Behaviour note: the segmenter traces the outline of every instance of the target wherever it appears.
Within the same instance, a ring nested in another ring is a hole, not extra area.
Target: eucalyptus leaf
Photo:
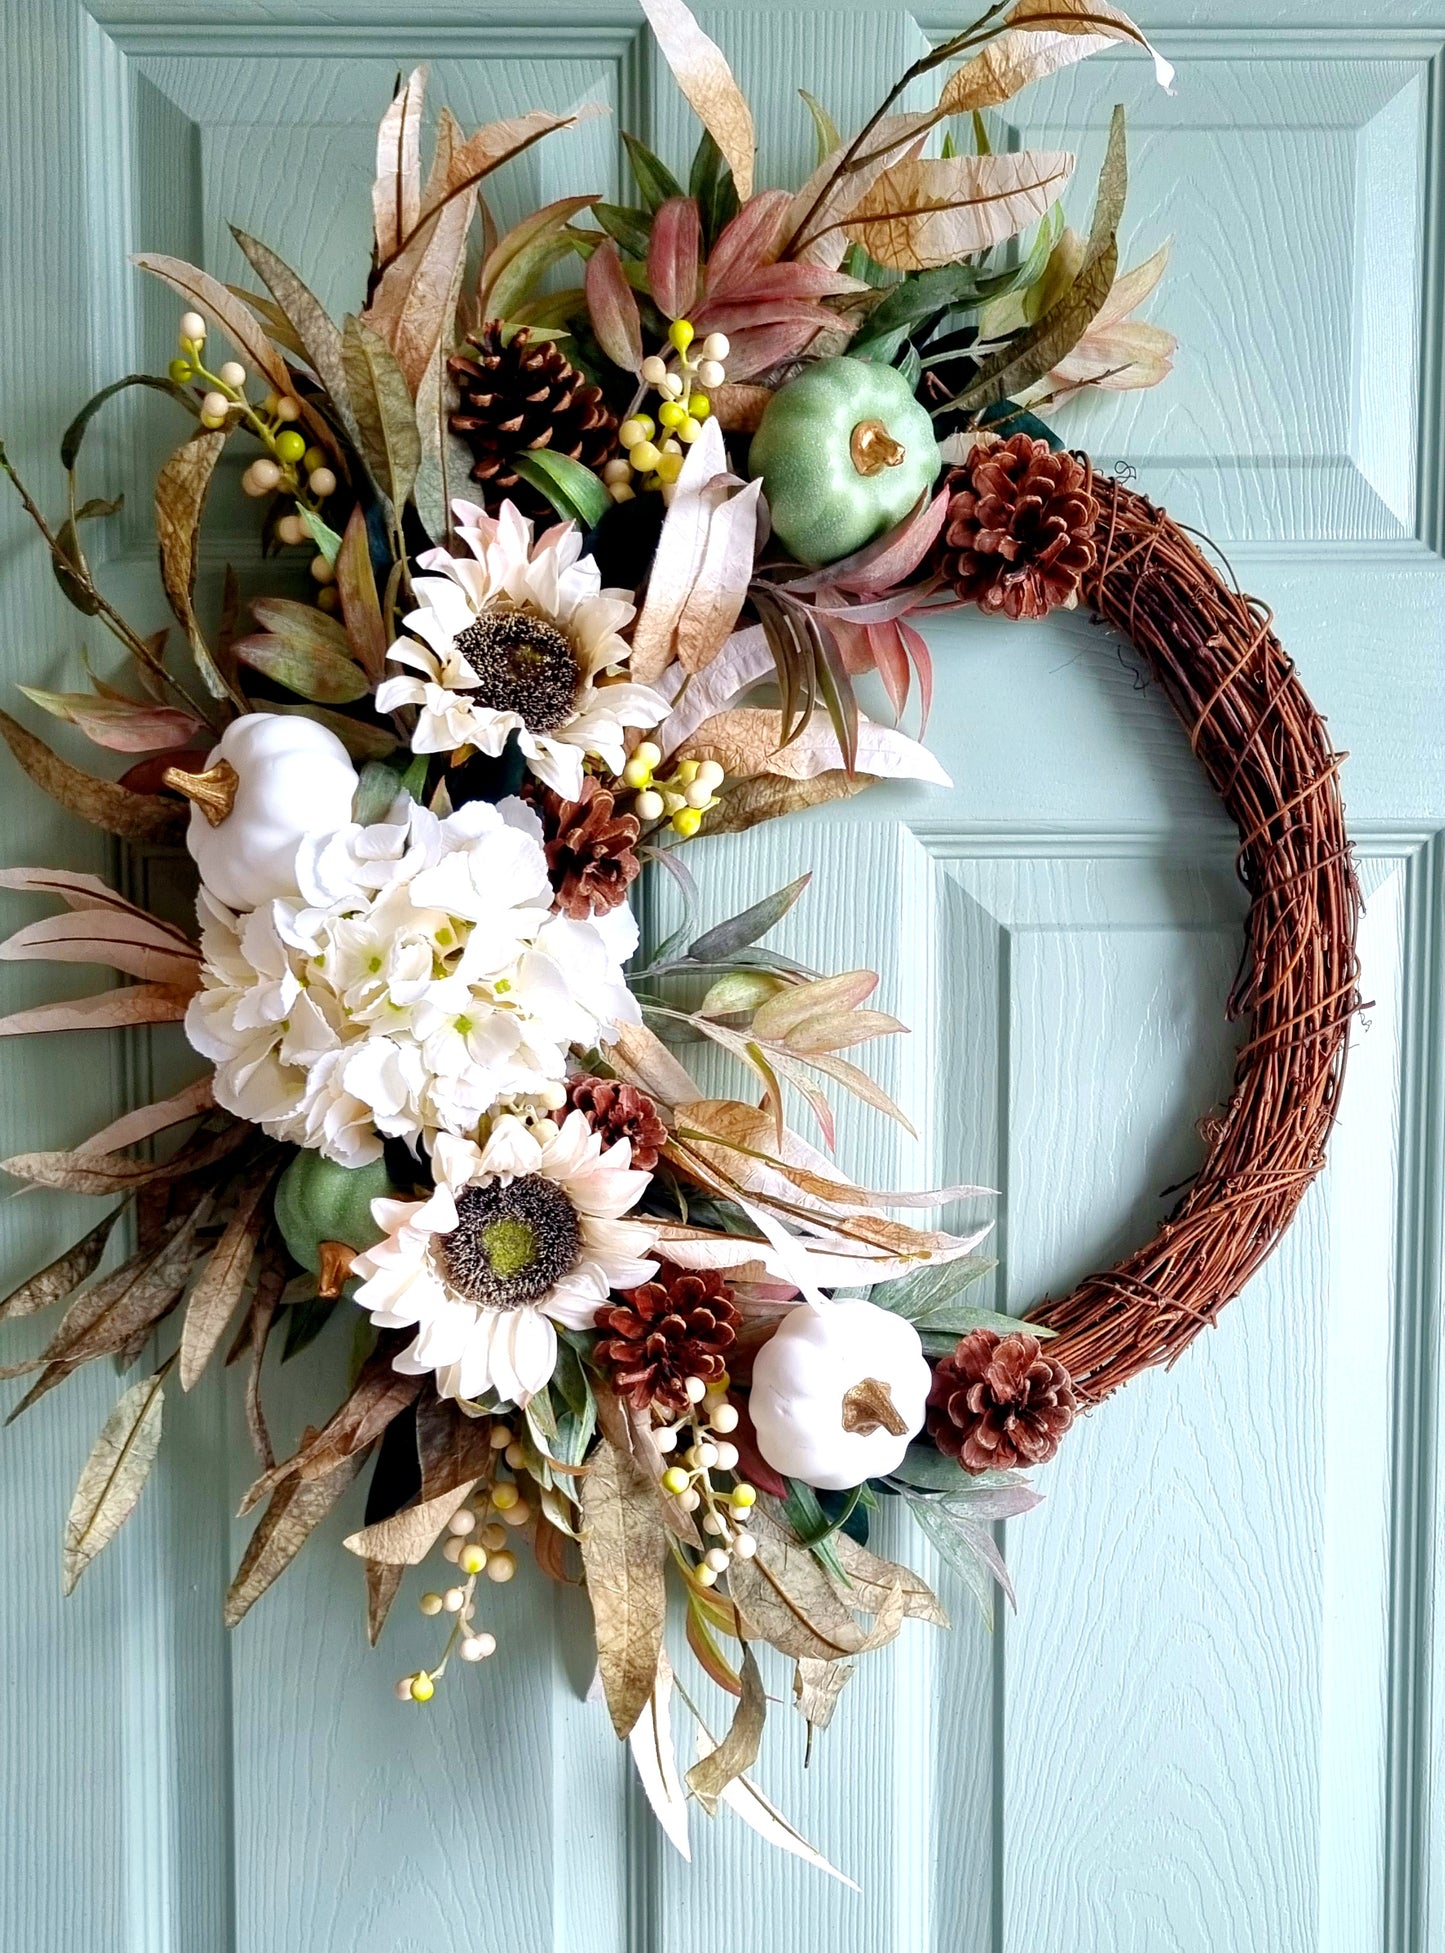
[[[399,513],[412,491],[421,462],[421,446],[413,401],[404,375],[386,340],[363,322],[349,315],[343,325],[341,358],[364,459],[376,485]]]
[[[915,1443],[910,1445],[901,1464],[888,1476],[899,1485],[930,1491],[948,1492],[957,1489],[967,1476],[960,1465],[930,1445]]]
[[[1006,1567],[988,1525],[952,1508],[946,1500],[910,1500],[910,1506],[917,1523],[947,1564],[960,1575],[978,1603],[987,1625],[992,1626],[994,1584],[998,1584],[1012,1606],[1017,1604]]]
[[[319,552],[331,566],[335,567],[342,543],[342,537],[330,527],[312,510],[302,505],[298,505],[300,517]]]
[[[730,957],[738,950],[754,943],[773,928],[792,908],[812,879],[809,871],[761,901],[696,938],[689,947],[688,954],[693,961],[703,963]]]

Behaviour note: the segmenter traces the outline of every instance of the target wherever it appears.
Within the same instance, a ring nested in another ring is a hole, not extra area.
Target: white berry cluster
[[[731,1437],[740,1422],[738,1409],[727,1398],[729,1380],[726,1375],[711,1385],[696,1377],[689,1379],[688,1394],[692,1409],[675,1423],[661,1425],[653,1433],[661,1451],[678,1457],[663,1473],[662,1485],[689,1513],[697,1514],[701,1531],[712,1541],[692,1570],[692,1576],[702,1587],[714,1586],[733,1558],[750,1559],[756,1551],[756,1540],[746,1522],[758,1496],[754,1486],[738,1478],[729,1489],[721,1489],[713,1483],[712,1473],[733,1474],[739,1463],[739,1452]]]

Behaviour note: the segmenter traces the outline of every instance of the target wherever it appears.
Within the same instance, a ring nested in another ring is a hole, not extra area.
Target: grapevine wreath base
[[[61,441],[68,503],[52,522],[0,452],[67,597],[130,661],[85,691],[25,694],[127,765],[119,781],[79,767],[1,712],[0,731],[24,771],[77,816],[129,841],[186,845],[197,875],[196,933],[147,914],[94,875],[10,867],[0,884],[62,905],[0,944],[0,956],[108,966],[131,982],[0,1018],[0,1034],[176,1025],[209,1070],[72,1149],[16,1155],[11,1176],[111,1202],[91,1231],[0,1304],[10,1320],[64,1309],[50,1340],[4,1373],[28,1378],[18,1415],[93,1360],[137,1367],[85,1462],[64,1530],[67,1592],[132,1512],[158,1450],[165,1395],[235,1362],[260,1470],[242,1505],[259,1516],[225,1600],[227,1622],[243,1618],[365,1468],[366,1631],[376,1642],[410,1569],[437,1557],[417,1604],[445,1636],[436,1660],[395,1683],[401,1702],[429,1703],[449,1665],[496,1653],[484,1600],[530,1554],[545,1577],[585,1587],[596,1630],[598,1689],[667,1836],[686,1854],[691,1811],[731,1811],[774,1844],[833,1872],[753,1781],[769,1700],[791,1701],[813,1745],[862,1654],[946,1613],[919,1574],[868,1549],[870,1515],[895,1498],[985,1609],[1008,1582],[994,1528],[1039,1503],[1024,1470],[1052,1459],[1079,1411],[1186,1348],[1267,1257],[1323,1161],[1356,1003],[1358,902],[1331,744],[1259,604],[1235,590],[1176,522],[1067,447],[1050,422],[1081,391],[1155,386],[1170,372],[1172,335],[1132,316],[1163,275],[1167,251],[1121,271],[1117,240],[1127,181],[1123,111],[1114,112],[1087,235],[1062,219],[1071,155],[994,148],[984,117],[1031,81],[1109,46],[1154,51],[1105,0],[1006,0],[920,57],[850,139],[810,95],[820,160],[796,189],[755,187],[752,115],[724,57],[680,0],[642,0],[663,53],[704,127],[685,184],[631,135],[632,203],[568,195],[503,231],[488,200],[493,172],[579,117],[530,112],[467,134],[443,109],[422,171],[425,72],[401,82],[379,128],[372,259],[341,324],[263,242],[236,231],[250,283],[230,286],[173,257],[137,259],[185,303],[168,371],[120,378],[83,407]],[[805,891],[807,875],[727,919],[701,917],[686,849],[891,778],[948,784],[922,740],[934,673],[921,621],[968,606],[1024,624],[1081,601],[1141,654],[1237,826],[1251,910],[1230,1013],[1247,1020],[1228,1105],[1205,1120],[1206,1162],[1151,1243],[1021,1321],[972,1304],[988,1221],[954,1232],[894,1216],[971,1207],[989,1190],[862,1188],[832,1162],[834,1092],[909,1124],[851,1050],[899,1033],[869,970],[815,971],[763,942]],[[140,385],[194,422],[155,483],[161,583],[189,660],[120,614],[90,571],[82,539],[120,505],[78,490],[86,430],[113,395]],[[253,592],[227,571],[214,629],[196,575],[212,477],[239,447],[262,546]],[[344,1324],[352,1335],[348,1386],[280,1456],[263,1407],[266,1374]],[[643,949],[629,904],[642,876],[669,873],[688,915],[669,941]],[[685,1063],[699,1042],[727,1055],[726,1098],[706,1094]],[[663,1637],[675,1600],[700,1677],[676,1678]],[[933,108],[899,109],[945,69]]]
[[[1228,1001],[1229,1016],[1246,1018],[1229,1103],[1202,1122],[1209,1153],[1181,1201],[1153,1238],[1106,1274],[1090,1276],[1066,1297],[1037,1305],[1028,1316],[1059,1332],[1049,1352],[1065,1365],[1080,1399],[1097,1403],[1146,1367],[1171,1363],[1241,1290],[1273,1249],[1321,1167],[1343,1080],[1350,1018],[1359,1006],[1356,940],[1361,905],[1338,783],[1341,756],[1274,633],[1268,608],[1225,581],[1179,524],[1125,484],[1095,481],[1100,500],[1096,566],[1083,579],[1082,598],[1138,650],[1179,715],[1212,786],[1241,833],[1237,870],[1250,895],[1242,966]]]

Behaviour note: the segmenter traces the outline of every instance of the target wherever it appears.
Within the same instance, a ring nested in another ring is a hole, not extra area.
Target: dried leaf
[[[639,372],[643,358],[640,315],[637,302],[627,281],[616,241],[606,237],[589,258],[583,282],[588,309],[596,337],[606,356],[624,371]]]
[[[140,1252],[77,1298],[37,1363],[80,1363],[124,1349],[134,1337],[148,1330],[180,1299],[198,1255],[197,1234],[209,1219],[212,1204],[209,1195],[165,1236],[158,1247]]]
[[[195,987],[160,983],[147,983],[124,986],[79,999],[44,1004],[0,1017],[0,1037],[59,1031],[105,1029],[125,1026],[182,1021]]]
[[[378,127],[375,176],[372,198],[377,257],[383,263],[391,258],[416,226],[421,206],[420,137],[427,73],[426,66],[418,66],[394,96]]]
[[[372,327],[349,315],[343,325],[341,358],[364,458],[376,485],[398,512],[411,494],[420,464],[420,443],[413,400],[404,375],[389,345]]]
[[[359,504],[349,519],[336,563],[336,579],[351,651],[374,686],[384,677],[387,641],[369,549],[365,515]]]
[[[260,1206],[280,1168],[274,1159],[243,1181],[236,1200],[234,1212],[194,1286],[187,1305],[179,1349],[178,1373],[182,1390],[188,1392],[198,1380],[241,1299],[268,1215]]]
[[[263,1247],[261,1268],[248,1319],[251,1358],[248,1370],[244,1401],[248,1430],[256,1453],[264,1469],[271,1469],[276,1462],[265,1418],[261,1395],[261,1380],[266,1350],[280,1300],[288,1281],[288,1258],[274,1237]]]
[[[450,428],[450,414],[457,394],[446,369],[453,338],[451,323],[456,320],[467,259],[464,251],[458,254],[452,266],[452,281],[440,308],[449,328],[439,333],[416,390],[416,415],[420,453],[413,495],[417,511],[426,532],[441,544],[451,539],[451,502],[470,472],[471,455]]]
[[[728,1731],[721,1742],[687,1771],[687,1786],[711,1817],[716,1814],[717,1804],[730,1783],[747,1771],[757,1759],[765,1723],[767,1698],[753,1649],[744,1641],[740,1674],[742,1693]]]
[[[1009,15],[1009,30],[1025,31],[1035,38],[1051,40],[1055,34],[1088,39],[1097,37],[1115,43],[1134,43],[1152,56],[1157,84],[1171,93],[1175,70],[1155,49],[1127,14],[1103,0],[1019,0]],[[1054,72],[1055,63],[1042,72]]]
[[[238,1119],[199,1148],[188,1144],[169,1160],[159,1163],[133,1160],[117,1152],[91,1152],[88,1146],[73,1150],[47,1151],[12,1156],[0,1163],[0,1170],[38,1186],[93,1195],[127,1193],[188,1176],[218,1161],[247,1141],[255,1129]]]
[[[704,33],[683,0],[642,0],[643,10],[678,85],[731,168],[739,198],[745,203],[752,194],[755,141],[752,114],[721,49]]]
[[[701,1096],[697,1083],[657,1036],[644,1026],[623,1024],[616,1040],[608,1048],[609,1061],[619,1075],[648,1093],[661,1107],[668,1108],[695,1100]]]
[[[190,712],[174,707],[86,693],[57,693],[22,685],[19,690],[44,710],[63,721],[74,724],[94,743],[109,750],[133,753],[146,753],[182,747],[204,730],[202,721]]]
[[[471,1480],[403,1510],[348,1536],[343,1542],[348,1550],[368,1560],[386,1565],[412,1566],[420,1564],[431,1551],[452,1517],[466,1501],[475,1481]]]
[[[581,1540],[582,1558],[595,1621],[599,1668],[613,1725],[620,1739],[628,1737],[652,1693],[656,1681],[666,1614],[665,1570],[669,1549],[658,1493],[632,1456],[604,1438],[594,1454],[580,1493],[584,1524]]]
[[[155,484],[154,506],[162,581],[171,609],[186,631],[193,658],[206,689],[216,698],[230,698],[244,710],[247,702],[228,685],[206,644],[194,606],[202,515],[213,475],[227,438],[225,429],[198,432],[171,456],[161,469]]]
[[[82,1472],[67,1518],[63,1559],[63,1591],[71,1593],[88,1564],[109,1543],[134,1508],[155,1459],[161,1437],[164,1371],[140,1380],[123,1394],[106,1420]]]
[[[17,1319],[35,1314],[70,1296],[94,1271],[100,1262],[111,1233],[124,1208],[118,1206],[76,1243],[15,1289],[0,1304],[0,1318]]]
[[[949,1616],[929,1586],[912,1570],[874,1554],[840,1529],[830,1541],[850,1581],[844,1595],[849,1605],[872,1615],[881,1614],[895,1593],[901,1594],[903,1614],[943,1628],[951,1626]]]
[[[782,1654],[828,1660],[856,1653],[867,1638],[812,1553],[793,1533],[764,1509],[755,1506],[753,1528],[759,1547],[751,1560],[734,1560],[728,1571],[728,1589],[751,1636],[766,1640]]]
[[[308,1480],[326,1477],[338,1462],[368,1450],[395,1417],[408,1409],[420,1391],[423,1378],[403,1375],[391,1367],[397,1343],[385,1337],[364,1365],[347,1398],[319,1431],[312,1431],[289,1459],[283,1461],[254,1482],[241,1501],[241,1513],[248,1511],[289,1477],[297,1476]]]
[[[936,110],[886,116],[868,139],[868,147],[853,158],[846,172],[842,167],[850,145],[841,145],[822,161],[792,200],[783,220],[784,240],[779,253],[790,259],[837,267],[848,248],[842,222],[883,172],[897,162],[917,153],[921,138],[938,118]]]
[[[368,1644],[372,1647],[377,1646],[387,1617],[403,1582],[406,1569],[368,1560],[365,1565],[367,1597],[367,1630]]]
[[[749,1778],[741,1777],[728,1784],[720,1799],[755,1832],[775,1847],[799,1858],[855,1891],[861,1890],[857,1883],[836,1868],[795,1829]],[[712,1746],[712,1739],[700,1725],[697,1732],[697,1750],[699,1759],[705,1758]]]
[[[445,201],[416,230],[410,241],[388,266],[365,313],[365,321],[389,343],[413,397],[418,393],[425,373],[442,339],[449,340],[461,283],[468,233],[474,208],[474,196],[456,196]]]
[[[31,923],[0,943],[0,960],[42,960],[60,963],[101,964],[133,976],[191,990],[199,985],[200,951],[163,924],[139,910],[109,906],[93,910],[77,910]]]
[[[235,241],[267,286],[302,355],[315,372],[354,446],[360,445],[341,359],[341,333],[316,297],[298,275],[268,247],[234,226],[230,227]]]
[[[696,304],[702,243],[700,211],[696,202],[691,196],[669,198],[654,215],[647,258],[649,291],[658,307],[668,320],[691,316]]]
[[[279,1486],[253,1532],[226,1597],[224,1615],[226,1626],[235,1626],[296,1555],[315,1527],[325,1518],[360,1471],[368,1451],[364,1449],[340,1462],[327,1476],[313,1479],[288,1478]]]
[[[715,835],[741,832],[769,820],[856,795],[872,784],[871,777],[832,768],[803,781],[788,780],[776,775],[766,774],[738,781],[724,789],[720,805],[707,815],[707,833]]]
[[[1152,54],[1158,84],[1171,92],[1175,73],[1126,14],[1098,0],[1022,0],[1009,15],[1008,29],[952,74],[939,101],[939,115],[966,114],[1002,104],[1031,83],[1120,42],[1136,44]]]
[[[761,708],[742,708],[721,713],[706,722],[678,748],[678,758],[714,758],[729,776],[746,776],[767,772],[792,780],[805,780],[836,770],[841,756],[836,735],[826,713],[816,711],[797,735],[784,746],[781,713]],[[927,749],[895,730],[860,718],[855,771],[872,777],[921,780],[947,786],[950,779]]]
[[[0,710],[0,732],[14,757],[32,780],[70,812],[90,824],[133,841],[158,845],[176,845],[181,841],[190,810],[171,796],[138,793],[111,781],[99,779],[65,761],[11,717]]]
[[[1042,217],[1060,195],[1073,171],[1074,157],[1063,153],[1023,151],[947,158],[907,158],[885,171],[851,209],[842,227],[877,262],[893,270],[914,271],[951,263],[1011,238]]]
[[[665,1649],[660,1649],[655,1684],[627,1739],[646,1797],[663,1830],[685,1859],[691,1859],[685,1794],[678,1770],[671,1728],[670,1709],[674,1677]]]
[[[285,363],[242,300],[207,273],[179,259],[161,255],[141,254],[131,258],[134,265],[163,279],[202,314],[219,325],[246,360],[261,373],[279,394],[290,393],[292,383]]]
[[[852,1660],[821,1660],[811,1657],[801,1657],[795,1663],[794,1686],[794,1705],[813,1729],[826,1728],[831,1721],[844,1688],[856,1669]]]

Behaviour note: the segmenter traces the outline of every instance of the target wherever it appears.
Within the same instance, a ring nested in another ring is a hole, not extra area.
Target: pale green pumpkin
[[[749,473],[762,478],[775,533],[797,560],[815,568],[847,557],[902,520],[937,477],[942,462],[929,414],[916,400],[906,378],[893,368],[847,356],[817,361],[772,396],[750,447]]]
[[[379,1242],[383,1233],[372,1218],[371,1203],[374,1198],[397,1195],[383,1159],[352,1169],[326,1159],[312,1149],[300,1149],[278,1181],[274,1198],[274,1212],[288,1251],[308,1272],[319,1273],[321,1243],[334,1240],[360,1251]]]

